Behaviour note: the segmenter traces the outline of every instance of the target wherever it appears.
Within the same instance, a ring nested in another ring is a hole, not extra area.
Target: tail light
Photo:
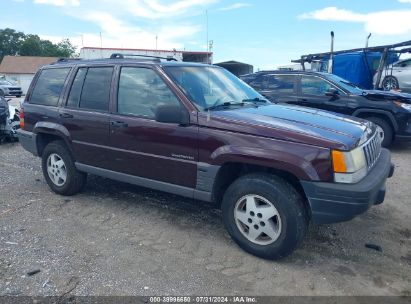
[[[25,109],[21,108],[19,116],[20,120],[20,128],[23,129],[24,129],[25,125],[25,117],[24,110]]]

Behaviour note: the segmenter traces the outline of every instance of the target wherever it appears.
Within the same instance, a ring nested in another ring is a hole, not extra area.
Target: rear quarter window
[[[70,68],[55,68],[51,69],[46,69],[42,70],[39,76],[35,85],[32,93],[30,97],[29,103],[50,106],[57,106],[57,105],[67,77],[70,71]]]

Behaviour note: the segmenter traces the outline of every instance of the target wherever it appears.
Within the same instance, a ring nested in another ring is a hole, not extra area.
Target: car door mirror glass
[[[189,114],[187,110],[178,105],[159,105],[155,110],[155,119],[157,122],[175,124],[184,125],[188,125],[190,120],[189,119]]]

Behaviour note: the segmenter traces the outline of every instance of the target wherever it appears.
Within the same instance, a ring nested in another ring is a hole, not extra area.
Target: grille
[[[381,151],[381,140],[380,136],[377,131],[372,138],[369,141],[364,144],[363,149],[365,156],[367,164],[368,169],[370,169],[374,166],[378,159],[380,155]]]

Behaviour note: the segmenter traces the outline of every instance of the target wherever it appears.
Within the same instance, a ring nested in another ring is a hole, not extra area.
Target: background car
[[[0,79],[0,91],[2,91],[4,96],[10,96],[21,97],[23,93],[21,87],[15,85],[9,81],[8,80]]]
[[[399,90],[411,92],[411,58],[407,59],[398,61],[391,66],[384,69],[382,75],[381,82],[381,86],[384,90],[388,91],[393,90]],[[376,76],[374,76],[374,84],[376,81]]]
[[[378,125],[383,142],[383,146],[387,147],[396,139],[411,140],[411,94],[392,92],[369,90],[364,90],[358,87],[346,80],[332,74],[318,72],[298,71],[264,71],[241,76],[242,79],[271,101],[276,102],[281,102],[320,109],[363,118],[373,122]]]

